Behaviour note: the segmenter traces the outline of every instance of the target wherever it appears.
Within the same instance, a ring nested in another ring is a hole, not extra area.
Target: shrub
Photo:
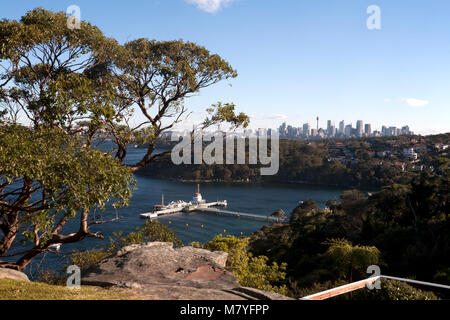
[[[280,266],[275,262],[268,264],[268,258],[264,256],[259,256],[255,257],[246,250],[249,242],[249,238],[239,238],[229,235],[225,237],[218,235],[210,241],[202,246],[202,248],[214,251],[223,251],[229,254],[227,262],[227,269],[236,276],[240,284],[244,286],[251,287],[263,290],[275,292],[286,295],[288,292],[286,285],[280,285],[284,280],[286,275],[285,271],[287,266],[284,262]],[[193,243],[194,246],[199,246],[199,243]]]

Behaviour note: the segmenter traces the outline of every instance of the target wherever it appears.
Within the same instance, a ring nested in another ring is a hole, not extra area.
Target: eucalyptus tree
[[[68,29],[67,24],[67,16],[62,12],[55,13],[39,8],[26,13],[20,21],[4,20],[0,22],[0,73],[2,96],[22,111],[34,127],[45,126],[66,128],[68,132],[72,133],[77,121],[105,114],[111,113],[111,106],[108,91],[102,89],[112,89],[101,85],[101,81],[91,76],[93,70],[106,63],[111,59],[111,54],[118,45],[115,40],[105,37],[99,28],[82,21],[79,29]]]
[[[221,57],[194,43],[181,41],[161,41],[138,39],[121,45],[114,39],[104,36],[101,30],[82,20],[79,28],[68,28],[66,14],[38,8],[27,12],[19,21],[3,19],[0,23],[0,118],[9,113],[9,123],[1,128],[0,189],[3,193],[0,204],[0,226],[3,236],[0,241],[0,257],[6,256],[19,232],[35,244],[13,265],[23,268],[37,255],[58,244],[78,241],[90,235],[88,217],[93,207],[103,208],[108,200],[123,199],[119,203],[126,204],[132,188],[131,173],[141,169],[162,155],[155,153],[156,140],[165,132],[187,118],[190,114],[185,105],[185,100],[205,88],[224,80],[237,77],[236,71]],[[249,117],[242,113],[235,115],[235,105],[218,103],[207,110],[210,117],[203,122],[203,128],[226,121],[235,127],[248,125]],[[131,167],[124,164],[127,143],[144,142],[149,146],[143,158]],[[91,148],[92,142],[100,136],[112,139],[118,145],[115,154],[104,154]],[[67,220],[76,217],[80,220],[80,230],[66,237],[59,235]],[[27,118],[31,128],[25,129],[17,124],[19,114]],[[133,119],[145,119],[133,127]],[[59,223],[54,219],[63,216]]]
[[[99,72],[110,59],[118,44],[114,39],[106,38],[98,28],[82,21],[79,29],[68,29],[66,13],[55,13],[39,8],[28,12],[19,21],[7,20],[0,21],[0,114],[10,113],[9,122],[0,128],[0,256],[16,260],[1,265],[23,269],[36,256],[64,243],[76,242],[88,237],[102,237],[90,231],[89,225],[106,222],[88,218],[95,208],[104,209],[107,202],[113,202],[116,206],[127,204],[133,188],[131,171],[124,167],[110,155],[89,147],[89,135],[81,135],[79,121],[89,119],[89,124],[100,127],[100,123],[113,115],[114,85],[112,81],[104,81]],[[30,129],[17,124],[18,111],[29,119]],[[18,238],[31,241],[32,245],[19,246]],[[77,218],[80,226],[73,230],[73,223],[67,225],[68,221]]]
[[[126,145],[132,139],[138,137],[148,145],[147,151],[141,160],[131,167],[133,171],[137,171],[165,153],[154,154],[156,139],[163,133],[171,129],[176,125],[188,118],[190,114],[185,105],[186,100],[203,89],[224,80],[236,77],[237,73],[229,63],[216,54],[211,53],[203,47],[191,42],[177,41],[155,41],[141,38],[127,43],[120,49],[120,54],[116,54],[114,73],[118,80],[122,101],[127,101],[130,107],[134,106],[138,109],[133,115],[140,114],[143,121],[134,126],[123,127],[110,123],[115,140],[119,148],[118,157],[122,161],[126,154]],[[202,124],[203,128],[223,122],[229,123],[236,127],[249,125],[249,117],[243,113],[235,114],[235,105],[231,103],[224,104],[220,102],[206,110],[210,116]]]
[[[62,129],[39,128],[34,130],[18,125],[0,126],[0,229],[2,233],[0,240],[0,257],[18,257],[11,263],[0,263],[0,267],[4,266],[13,268],[24,269],[30,261],[41,253],[63,244],[77,242],[87,237],[103,238],[101,234],[91,232],[89,227],[95,224],[104,223],[104,220],[88,219],[90,212],[96,209],[104,209],[109,201],[115,208],[128,204],[134,185],[130,170],[122,165],[109,154],[86,146],[78,135],[69,135]],[[18,235],[24,240],[30,240],[33,246],[12,246]],[[67,225],[71,219],[78,219],[79,223],[75,230],[70,230],[75,224]]]
[[[120,45],[114,39],[105,37],[99,28],[81,20],[79,29],[69,29],[65,12],[53,12],[38,8],[25,14],[20,21],[0,21],[0,99],[0,111],[11,111],[11,106],[16,106],[35,127],[46,126],[65,128],[68,133],[83,133],[89,145],[99,132],[107,133],[117,145],[116,158],[122,162],[126,155],[126,147],[128,143],[140,142],[148,145],[147,151],[140,161],[131,167],[132,171],[138,171],[162,154],[154,154],[156,141],[162,134],[189,117],[190,113],[185,106],[185,100],[205,88],[224,80],[236,77],[238,73],[219,55],[210,53],[207,49],[192,42],[139,39]],[[235,114],[235,105],[231,103],[219,103],[207,109],[209,116],[202,124],[203,128],[222,122],[231,123],[234,127],[247,126],[250,118],[243,113]],[[145,119],[135,125],[130,125],[138,119]]]

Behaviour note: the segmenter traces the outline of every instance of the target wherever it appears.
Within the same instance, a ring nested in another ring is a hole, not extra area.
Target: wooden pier
[[[209,212],[213,213],[230,215],[236,217],[240,217],[252,219],[257,220],[271,221],[278,222],[282,222],[285,220],[284,219],[280,217],[268,216],[264,216],[255,214],[239,212],[215,208],[205,207],[199,207],[194,210],[196,211],[205,212]]]

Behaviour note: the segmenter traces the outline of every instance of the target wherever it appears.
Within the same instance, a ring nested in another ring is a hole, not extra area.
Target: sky
[[[298,128],[307,122],[315,125],[315,118],[319,115],[321,127],[326,127],[326,120],[332,120],[337,125],[342,120],[355,126],[357,119],[372,124],[372,130],[380,130],[382,125],[400,127],[408,124],[413,132],[424,134],[450,132],[450,1],[446,0],[258,0],[132,0],[125,1],[80,0],[21,0],[2,3],[0,18],[19,19],[27,11],[39,6],[55,11],[66,11],[70,5],[77,5],[81,10],[81,19],[98,26],[107,36],[114,37],[121,43],[142,37],[159,40],[182,39],[200,44],[228,61],[239,74],[236,79],[228,80],[207,88],[185,102],[194,113],[185,126],[200,122],[205,116],[204,110],[218,101],[235,103],[237,109],[251,116],[251,127],[277,128],[283,121]],[[380,9],[380,29],[369,29],[366,21],[373,21],[373,12],[366,11],[373,4]]]

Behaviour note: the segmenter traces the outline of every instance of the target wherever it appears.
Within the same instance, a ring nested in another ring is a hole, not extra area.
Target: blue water
[[[299,201],[311,198],[317,202],[319,206],[324,207],[327,200],[337,198],[344,189],[334,187],[312,186],[289,184],[241,183],[201,183],[200,191],[204,199],[208,201],[228,200],[228,210],[252,213],[266,216],[281,208],[288,214],[296,207]],[[74,250],[83,250],[107,246],[109,238],[113,232],[122,231],[126,234],[143,225],[145,220],[139,217],[139,213],[150,212],[153,205],[161,202],[161,194],[164,194],[166,203],[176,200],[190,201],[197,189],[197,183],[182,182],[154,179],[136,174],[135,178],[137,182],[137,188],[134,192],[129,206],[117,210],[117,215],[124,217],[116,222],[92,226],[91,231],[95,232],[99,231],[105,236],[105,240],[89,238],[77,243],[64,245],[61,249],[61,254],[66,254]],[[208,241],[218,234],[231,235],[248,235],[264,226],[267,222],[227,216],[220,216],[210,213],[181,213],[157,219],[175,231],[178,237],[187,245],[194,241],[204,242]],[[39,264],[41,268],[61,269],[63,256],[47,253],[41,263],[41,257],[36,258],[28,272],[32,274]],[[133,147],[129,149],[126,161],[130,163],[134,163],[141,158],[145,150]],[[75,220],[65,226],[63,233],[76,232],[79,222]],[[102,215],[105,219],[112,218],[116,215],[115,209],[111,208],[103,212],[97,211],[96,215]]]

